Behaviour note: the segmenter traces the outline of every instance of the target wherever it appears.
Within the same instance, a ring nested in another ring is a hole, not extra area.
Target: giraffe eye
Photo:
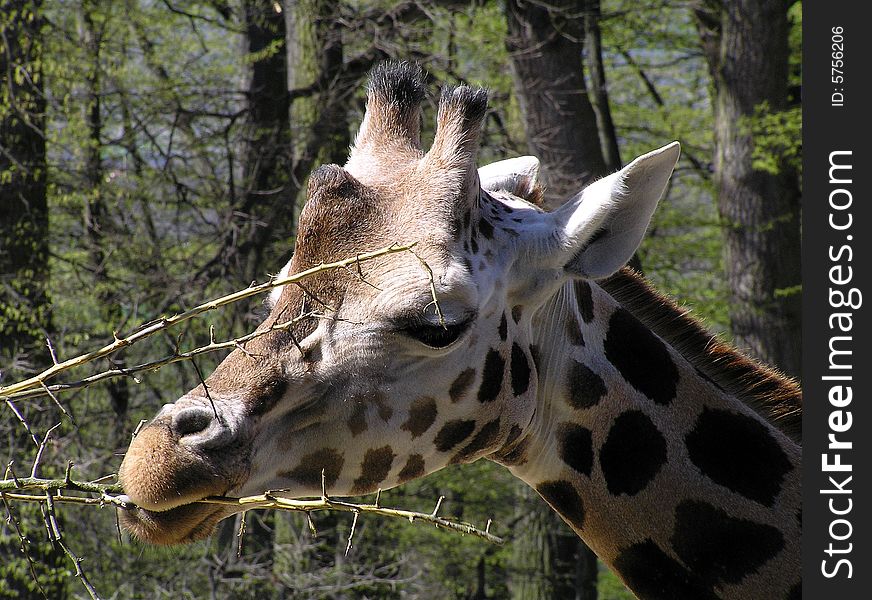
[[[445,326],[440,324],[422,323],[415,323],[404,328],[404,333],[410,337],[428,346],[435,348],[443,348],[447,347],[456,341],[466,330],[469,327],[470,321],[452,324],[447,322]]]

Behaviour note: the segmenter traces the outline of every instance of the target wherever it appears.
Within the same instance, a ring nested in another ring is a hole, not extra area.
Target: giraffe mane
[[[799,384],[792,378],[747,356],[706,329],[699,320],[655,288],[639,273],[627,266],[619,272],[597,283],[657,335],[669,343],[705,377],[718,387],[735,396],[796,442],[801,444],[802,394]]]

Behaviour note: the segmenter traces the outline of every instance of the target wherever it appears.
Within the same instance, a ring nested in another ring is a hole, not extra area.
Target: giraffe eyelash
[[[446,323],[444,326],[440,324],[422,323],[410,324],[401,331],[410,337],[432,348],[445,348],[457,341],[470,326],[471,321],[464,321],[464,322],[452,324]]]
[[[423,317],[422,313],[416,313],[412,315],[408,315],[395,321],[394,331],[406,337],[411,338],[426,346],[436,349],[448,348],[465,334],[475,319],[475,312],[466,312],[441,322],[435,322]]]

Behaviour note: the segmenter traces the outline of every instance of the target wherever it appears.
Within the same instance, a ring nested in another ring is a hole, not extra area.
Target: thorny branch
[[[269,333],[288,329],[301,320],[312,317],[317,318],[324,318],[324,314],[313,312],[307,312],[287,321],[275,324],[267,329],[253,332],[227,341],[219,342],[212,341],[208,344],[186,351],[180,351],[177,347],[170,356],[137,365],[111,369],[98,373],[74,382],[58,384],[25,390],[11,394],[9,398],[15,399],[39,396],[47,392],[56,392],[84,388],[111,378],[125,376],[132,377],[137,384],[141,381],[135,376],[136,373],[156,371],[162,367],[178,362],[191,359],[199,355],[224,350],[231,350],[235,348],[243,348],[244,343]]]
[[[300,500],[283,498],[281,489],[243,497],[208,497],[198,502],[236,508],[240,512],[255,509],[269,509],[309,513],[328,510],[361,514],[373,514],[429,524],[441,529],[478,537],[495,544],[505,543],[503,539],[490,533],[490,524],[483,530],[468,523],[455,521],[437,515],[442,500],[441,496],[433,512],[427,513],[387,507],[379,505],[380,493],[372,504],[362,504],[332,498],[323,491],[320,499]],[[125,511],[136,507],[122,494],[120,486],[114,483],[100,483],[67,479],[43,479],[31,477],[0,480],[0,496],[5,501],[18,501],[44,503],[49,497],[53,504],[61,503],[103,506],[111,505]],[[63,494],[65,490],[95,494],[91,496]]]
[[[128,375],[133,372],[157,368],[190,357],[178,355],[158,364],[142,365],[132,368],[114,369],[72,384],[47,385],[47,381],[66,371],[90,363],[172,327],[210,311],[288,284],[298,284],[302,280],[322,272],[341,269],[394,253],[412,251],[415,243],[406,245],[394,244],[378,250],[359,254],[354,257],[330,263],[325,263],[293,275],[282,277],[275,277],[269,281],[203,303],[188,310],[169,317],[162,317],[138,327],[125,337],[115,336],[113,342],[91,352],[58,362],[33,377],[0,388],[0,398],[7,401],[14,398],[38,396],[63,390],[84,387],[102,379]],[[235,340],[221,344],[210,345],[195,352],[200,354],[232,346],[240,340]]]

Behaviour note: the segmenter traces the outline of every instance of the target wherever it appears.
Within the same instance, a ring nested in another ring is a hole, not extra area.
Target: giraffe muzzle
[[[119,470],[119,477],[124,491],[137,506],[150,511],[164,512],[198,501],[208,496],[225,494],[247,478],[250,440],[233,427],[233,415],[229,412],[225,415],[212,405],[186,402],[166,405],[152,421],[142,428],[132,441]]]

